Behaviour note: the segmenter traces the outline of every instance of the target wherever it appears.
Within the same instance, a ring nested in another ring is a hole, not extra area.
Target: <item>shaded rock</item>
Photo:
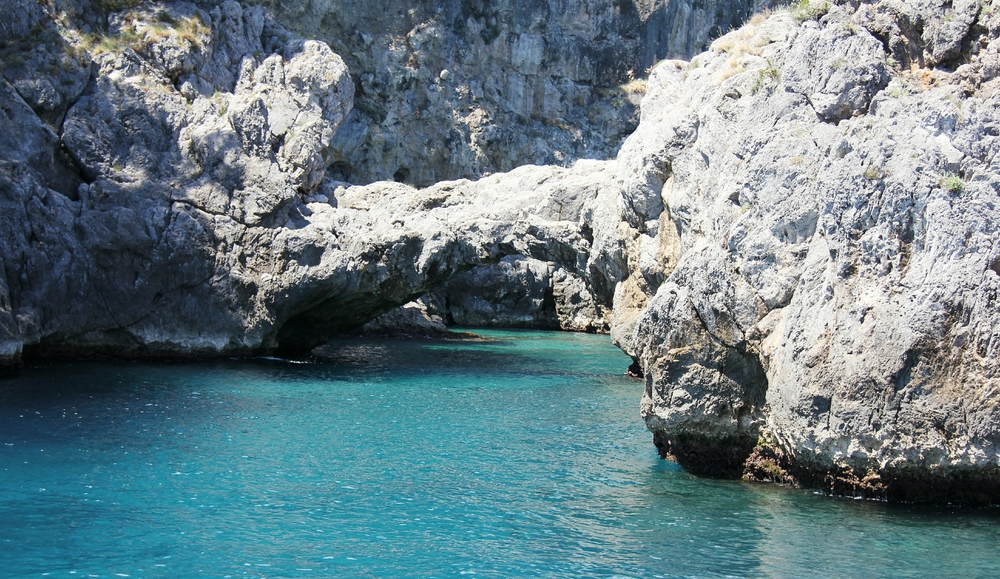
[[[882,44],[864,29],[846,25],[821,27],[806,25],[800,30],[786,57],[786,66],[782,71],[786,89],[805,95],[817,113],[826,120],[835,121],[866,112],[873,96],[885,87],[889,79],[886,60]]]
[[[43,22],[46,16],[44,12],[36,2],[13,0],[3,0],[0,4],[4,17],[0,22],[0,45],[5,45],[22,39],[29,35],[36,26]]]
[[[66,111],[85,89],[91,77],[91,63],[87,52],[76,48],[52,29],[47,27],[41,29],[37,35],[23,38],[0,50],[0,71],[5,79],[11,84],[25,102],[46,122],[55,130],[59,131]]]
[[[30,170],[46,186],[59,190],[68,196],[75,196],[79,181],[74,165],[59,148],[59,136],[40,119],[14,88],[4,80],[0,78],[0,128],[5,136],[0,142],[0,162],[13,175],[23,169]]]
[[[519,256],[508,256],[495,265],[478,267],[450,281],[435,293],[435,299],[444,302],[443,313],[450,324],[469,327],[511,327],[557,329],[559,325],[553,293],[553,266],[549,263]]]
[[[445,285],[413,302],[432,311],[440,319],[452,325],[471,327],[496,327],[558,329],[574,331],[607,331],[608,324],[604,317],[605,312],[596,304],[590,288],[582,274],[571,272],[559,264],[511,254],[494,265],[478,266],[448,281]],[[392,312],[400,312],[401,332],[411,325],[402,310],[413,304],[407,304]],[[398,318],[385,318],[389,324]]]
[[[371,3],[354,0],[334,0],[317,3],[291,2],[275,3],[276,19],[302,36],[324,40],[348,62],[358,86],[357,107],[338,135],[335,146],[341,179],[359,183],[394,179],[423,186],[445,179],[474,178],[528,164],[571,165],[576,159],[612,159],[622,141],[636,127],[636,106],[643,93],[641,80],[655,63],[666,57],[690,57],[722,33],[739,26],[753,12],[775,3],[765,0],[610,2],[606,0],[573,0],[567,3],[502,1],[488,3],[451,0],[444,2]]]
[[[17,369],[21,362],[22,344],[23,344],[17,322],[12,313],[9,289],[3,276],[0,276],[0,376],[8,374]],[[5,187],[9,184],[0,182],[0,187]],[[0,272],[5,269],[0,266]]]
[[[553,271],[552,296],[560,329],[574,331],[607,331],[608,323],[605,318],[606,310],[597,303],[583,274],[577,274],[562,268],[558,268]]]
[[[358,330],[359,334],[369,336],[415,337],[437,337],[446,335],[449,331],[440,316],[431,313],[421,299],[404,305],[383,314],[367,323]]]
[[[20,338],[32,352],[72,353],[79,351],[196,355],[261,348],[264,338],[258,327],[244,328],[243,321],[252,318],[265,325],[270,316],[253,298],[259,281],[238,271],[254,243],[271,244],[273,229],[248,230],[246,223],[285,222],[302,189],[315,188],[323,173],[325,149],[336,127],[350,109],[353,89],[342,61],[319,43],[288,42],[279,47],[283,56],[257,63],[253,54],[240,55],[246,75],[262,77],[256,92],[269,103],[267,130],[280,144],[264,151],[244,144],[225,113],[230,103],[256,91],[250,86],[235,95],[221,91],[189,101],[172,82],[173,62],[199,62],[221,58],[213,48],[239,46],[246,32],[238,43],[211,29],[184,29],[199,12],[190,4],[158,4],[155,11],[112,15],[113,25],[135,31],[138,39],[91,53],[100,72],[68,112],[60,140],[15,93],[7,102],[12,112],[8,134],[18,134],[20,142],[4,155],[12,184],[3,202],[12,226],[3,240],[12,315],[19,321]],[[87,183],[58,178],[59,145],[70,152]],[[53,181],[73,184],[72,195],[63,196],[50,189]],[[232,2],[226,14],[235,19],[241,6]]]

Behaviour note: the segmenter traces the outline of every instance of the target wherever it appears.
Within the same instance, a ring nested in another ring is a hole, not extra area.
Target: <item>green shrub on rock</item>
[[[801,0],[792,7],[791,11],[794,18],[800,23],[810,20],[817,20],[826,14],[830,8],[830,3],[824,0]]]
[[[951,173],[947,173],[940,179],[940,186],[952,193],[960,193],[964,188],[964,182],[961,177]]]

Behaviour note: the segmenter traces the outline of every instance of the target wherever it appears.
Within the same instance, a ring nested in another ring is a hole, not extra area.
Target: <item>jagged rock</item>
[[[343,121],[352,106],[353,89],[346,68],[337,56],[324,44],[314,41],[297,41],[286,46],[282,55],[272,55],[255,68],[251,59],[244,59],[239,80],[229,106],[230,122],[235,129],[244,149],[253,151],[256,156],[266,158],[275,150],[278,169],[305,190],[314,190],[318,185],[330,160],[329,144],[335,130]]]
[[[612,159],[624,138],[635,128],[635,109],[644,89],[639,81],[658,60],[666,57],[691,56],[720,34],[740,25],[750,14],[772,4],[771,0],[659,0],[644,2],[613,2],[606,0],[573,0],[569,2],[484,2],[463,0],[371,3],[354,0],[329,0],[322,2],[275,2],[276,18],[290,30],[325,41],[346,60],[358,83],[358,105],[336,138],[336,170],[342,179],[360,183],[394,179],[424,186],[445,179],[472,178],[529,164],[571,165],[576,159]]]
[[[353,328],[440,285],[453,276],[476,265],[495,263],[507,255],[522,255],[559,264],[575,271],[583,271],[589,242],[584,235],[587,206],[593,202],[593,190],[567,190],[559,183],[570,174],[600,176],[601,166],[578,166],[575,171],[550,167],[522,167],[504,179],[487,178],[479,181],[444,182],[420,191],[404,185],[384,182],[365,186],[328,185],[332,196],[330,203],[309,203],[306,228],[287,231],[300,245],[310,236],[312,264],[285,289],[290,299],[301,298],[297,311],[277,311],[286,321],[276,336],[283,347],[306,350],[334,334]],[[328,258],[340,269],[326,272],[322,261]],[[520,188],[518,183],[535,182],[538,188]]]
[[[23,100],[56,131],[60,130],[63,117],[69,106],[76,100],[86,87],[90,79],[91,71],[89,56],[86,52],[73,47],[51,29],[44,29],[40,35],[41,39],[29,37],[23,38],[0,51],[0,71],[5,79],[13,86]]]
[[[442,316],[451,323],[463,326],[487,326],[553,328],[586,331],[607,331],[607,317],[613,297],[613,284],[599,278],[596,286],[591,283],[593,268],[589,251],[568,267],[557,263],[546,263],[520,255],[510,255],[497,264],[478,267],[450,281],[434,294]],[[598,215],[604,215],[601,205],[618,187],[615,178],[615,163],[609,162],[582,161],[568,171],[550,167],[529,167],[504,175],[485,178],[480,182],[498,184],[497,194],[506,197],[521,195],[520,191],[533,190],[552,199],[544,212],[550,219],[563,220],[568,217],[580,223],[580,233],[591,243]],[[533,211],[529,205],[524,210]]]
[[[636,283],[638,298],[626,296],[636,265],[616,293],[615,314],[651,297],[633,322],[613,321],[613,337],[642,364],[647,384],[641,409],[661,451],[702,473],[737,475],[761,439],[800,481],[834,491],[912,500],[942,495],[983,500],[1000,491],[997,479],[1000,405],[993,388],[999,376],[997,93],[985,85],[967,98],[945,70],[909,72],[885,61],[864,25],[873,13],[893,14],[884,2],[855,11],[848,5],[801,25],[780,12],[716,41],[690,63],[664,62],[650,76],[642,124],[624,146],[617,163],[636,168],[625,183],[626,216],[634,237],[661,218],[658,238],[680,251],[660,285]],[[939,34],[926,42],[930,54],[943,42]]]
[[[6,375],[16,369],[20,365],[23,344],[17,322],[12,313],[9,289],[4,279],[0,276],[0,376]],[[0,183],[0,188],[7,188],[9,183]],[[0,259],[0,266],[5,265]],[[0,267],[0,272],[4,269]]]
[[[922,39],[925,45],[924,56],[928,64],[939,64],[960,55],[963,43],[979,13],[982,3],[976,0],[960,0],[949,2],[931,0],[915,3],[924,24]]]
[[[443,287],[435,292],[435,297],[445,304],[443,312],[451,324],[470,327],[512,327],[557,329],[559,325],[553,293],[553,265],[542,261],[518,256],[507,256],[496,265],[479,267],[450,281]]]
[[[40,119],[14,88],[6,80],[0,79],[0,124],[4,137],[0,142],[0,162],[8,169],[16,171],[20,168],[30,169],[38,175],[40,180],[48,186],[73,195],[78,182],[71,165],[59,151],[59,136]]]
[[[576,331],[607,331],[606,310],[597,304],[583,273],[574,273],[559,265],[518,255],[504,257],[498,264],[479,266],[448,281],[445,285],[417,301],[427,300],[431,310],[452,325],[471,327],[503,327],[557,329]]]
[[[0,22],[0,46],[26,38],[39,23],[44,21],[46,14],[36,2],[28,2],[16,0],[1,0],[0,9],[5,16]]]
[[[597,303],[592,292],[592,288],[581,274],[576,274],[563,268],[556,268],[553,273],[552,290],[555,312],[561,330],[594,332],[599,331],[607,331],[608,325],[606,318],[607,309]]]
[[[289,42],[281,46],[281,56],[258,63],[253,54],[241,55],[247,75],[262,69],[271,75],[257,86],[230,95],[222,85],[209,97],[197,95],[193,103],[179,93],[171,79],[170,58],[189,62],[195,52],[222,58],[214,46],[233,48],[242,42],[202,31],[192,41],[177,42],[178,35],[150,25],[143,15],[153,13],[159,23],[178,27],[199,13],[189,4],[157,4],[154,11],[120,15],[111,21],[148,32],[130,45],[124,44],[94,55],[100,73],[67,114],[61,140],[87,181],[66,197],[47,188],[58,140],[17,96],[6,101],[19,112],[7,133],[21,135],[16,151],[5,155],[17,175],[6,190],[5,213],[17,225],[5,230],[4,251],[12,312],[20,322],[20,338],[33,348],[49,351],[90,349],[132,352],[191,354],[258,348],[265,340],[259,327],[243,325],[248,318],[264,324],[270,317],[265,307],[251,299],[257,280],[240,275],[231,265],[246,260],[244,248],[252,252],[256,241],[268,245],[276,235],[274,228],[249,229],[263,221],[284,223],[303,190],[315,187],[322,173],[325,149],[335,129],[350,108],[353,89],[342,61],[317,42]],[[225,109],[256,90],[270,121],[264,126],[278,146],[262,150],[242,142]],[[239,19],[241,6],[228,2],[226,18]],[[204,82],[227,83],[227,78],[208,77]]]
[[[805,95],[816,112],[827,121],[845,119],[866,112],[872,97],[888,83],[888,76],[882,44],[865,30],[846,26],[820,26],[811,22],[801,28],[786,57],[786,65],[781,71],[786,89]]]
[[[33,354],[112,352],[119,355],[204,355],[281,350],[301,353],[437,286],[458,272],[517,253],[582,270],[588,244],[583,227],[602,166],[577,171],[527,166],[503,180],[443,183],[422,191],[388,182],[360,188],[323,179],[332,136],[351,108],[354,91],[344,63],[321,42],[252,37],[268,30],[266,14],[228,1],[212,14],[212,24],[192,5],[164,3],[109,17],[119,30],[135,31],[112,47],[92,54],[98,74],[67,113],[60,139],[7,84],[9,115],[0,119],[20,143],[5,152],[2,212],[8,222],[2,242],[4,260],[3,347],[5,361],[14,362],[23,346]],[[68,150],[85,180],[70,197],[49,189],[44,181],[60,144]],[[214,71],[212,63],[240,63],[234,79]],[[184,91],[193,75],[213,91]],[[198,19],[193,42],[176,29]],[[234,53],[273,45],[275,54]]]

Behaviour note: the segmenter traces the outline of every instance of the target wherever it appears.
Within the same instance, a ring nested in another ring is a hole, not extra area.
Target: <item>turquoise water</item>
[[[658,457],[637,412],[643,384],[621,375],[630,361],[600,335],[490,331],[491,342],[354,342],[342,344],[335,362],[300,364],[272,359],[185,364],[61,364],[29,368],[17,379],[0,382],[0,578],[43,577],[606,577],[1000,577],[1000,512],[994,509],[922,508],[833,499],[802,490],[693,477]]]

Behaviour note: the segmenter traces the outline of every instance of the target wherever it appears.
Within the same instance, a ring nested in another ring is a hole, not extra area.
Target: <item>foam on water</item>
[[[629,362],[603,335],[484,331],[494,342],[344,342],[334,349],[334,361],[306,364],[253,360],[181,364],[62,364],[29,368],[21,377],[0,383],[0,577],[644,577],[1000,577],[1000,519],[996,510],[904,507],[832,499],[806,491],[728,481],[699,479],[658,458],[637,411],[643,384],[621,375]]]

